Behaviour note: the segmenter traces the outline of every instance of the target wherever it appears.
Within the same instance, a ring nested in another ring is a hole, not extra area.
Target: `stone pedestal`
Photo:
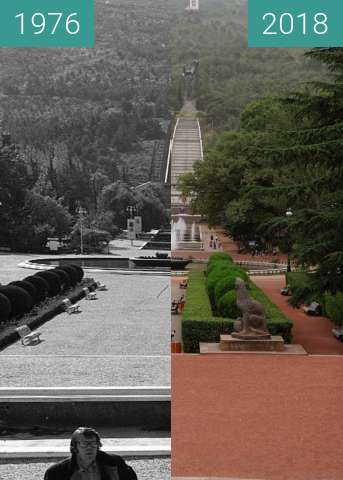
[[[285,350],[285,346],[283,338],[280,336],[273,336],[269,339],[241,339],[232,337],[232,335],[221,335],[219,347],[221,351],[270,351],[281,352]]]

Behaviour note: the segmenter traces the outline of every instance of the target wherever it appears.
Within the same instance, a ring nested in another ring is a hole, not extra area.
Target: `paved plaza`
[[[107,285],[109,291],[97,292],[98,299],[94,301],[80,300],[82,313],[69,315],[62,313],[40,327],[42,343],[24,348],[19,341],[0,352],[0,363],[1,367],[0,386],[78,386],[91,385],[95,386],[156,385],[170,385],[170,298],[169,277],[129,275],[89,271],[85,271],[85,277],[91,277]],[[16,265],[29,256],[0,256],[0,274],[2,283],[22,278],[35,272],[20,268]]]
[[[173,355],[172,363],[173,381],[172,443],[173,461],[173,475],[183,477],[231,477],[245,479],[282,480],[342,480],[343,459],[340,453],[343,424],[341,409],[343,398],[343,356],[277,356],[248,354],[243,356],[231,355]]]

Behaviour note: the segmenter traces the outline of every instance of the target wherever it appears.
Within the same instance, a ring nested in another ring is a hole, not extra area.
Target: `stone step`
[[[155,387],[153,386],[145,387],[31,387],[0,387],[0,403],[27,402],[64,402],[91,401],[95,402],[114,401],[123,402],[132,401],[136,402],[157,401],[170,401],[171,392],[170,387],[166,386]]]
[[[12,459],[10,458],[21,459],[62,458],[69,456],[70,452],[70,439],[40,439],[36,440],[0,440],[0,459]],[[124,457],[149,456],[149,457],[170,456],[171,449],[170,438],[102,438],[103,450],[109,453],[118,454]]]
[[[191,241],[187,242],[181,241],[176,241],[176,245],[178,250],[201,250],[203,246],[202,243],[203,242]]]

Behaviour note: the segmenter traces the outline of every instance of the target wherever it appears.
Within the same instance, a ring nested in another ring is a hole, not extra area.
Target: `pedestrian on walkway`
[[[182,295],[179,300],[177,306],[179,311],[182,312],[184,308],[185,302],[184,295]]]
[[[92,428],[84,427],[80,427],[72,434],[70,446],[71,457],[51,466],[45,473],[44,480],[137,480],[137,477],[133,469],[125,462],[123,458],[117,455],[110,455],[100,450],[101,446],[100,435]]]

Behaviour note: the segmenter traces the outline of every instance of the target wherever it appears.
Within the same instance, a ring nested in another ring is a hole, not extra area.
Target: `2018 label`
[[[326,13],[320,12],[316,13],[310,21],[308,21],[308,17],[305,12],[295,16],[288,12],[282,13],[279,18],[273,12],[268,12],[263,15],[263,20],[270,24],[263,30],[263,35],[276,35],[278,34],[289,35],[293,33],[295,28],[299,28],[303,35],[308,34],[308,28],[313,28],[314,33],[318,35],[325,35],[328,31],[328,17]],[[272,28],[276,28],[279,27],[279,31],[272,30]]]
[[[343,31],[342,27],[343,15],[343,2],[323,0],[248,0],[248,47],[279,47],[283,48],[294,47],[304,48],[309,47],[343,47]]]

